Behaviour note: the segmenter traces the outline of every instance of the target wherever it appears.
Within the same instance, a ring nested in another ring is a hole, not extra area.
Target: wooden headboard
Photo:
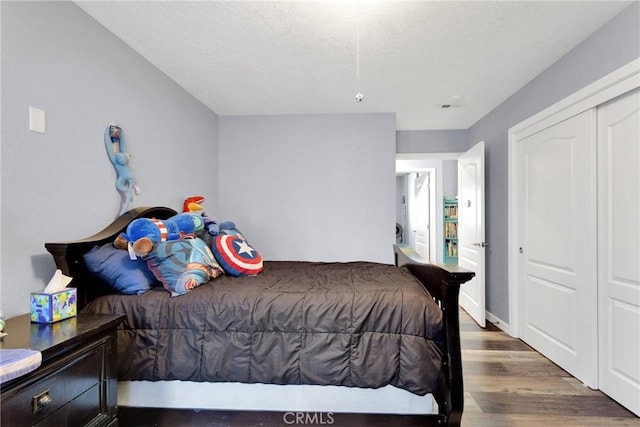
[[[114,220],[111,224],[95,235],[74,241],[44,243],[47,251],[53,255],[56,266],[66,275],[73,278],[71,286],[77,288],[78,309],[82,308],[90,301],[102,295],[114,293],[105,283],[89,272],[84,262],[83,255],[96,246],[112,243],[121,232],[125,231],[129,223],[138,218],[149,218],[166,219],[178,213],[174,209],[163,207],[138,207],[127,212]]]

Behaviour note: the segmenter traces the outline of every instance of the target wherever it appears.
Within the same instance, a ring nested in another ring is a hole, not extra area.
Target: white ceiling
[[[498,105],[620,12],[631,1],[407,1],[343,0],[334,1],[75,1],[81,8],[220,116],[278,114],[396,112],[398,130],[439,129],[467,129]],[[438,107],[453,100],[459,107],[443,110]],[[364,102],[356,103],[354,97],[358,90],[364,94]],[[357,46],[359,50],[359,83],[357,76]]]

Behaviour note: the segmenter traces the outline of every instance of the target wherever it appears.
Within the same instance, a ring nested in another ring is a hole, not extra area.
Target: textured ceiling
[[[530,1],[342,1],[195,1],[75,1],[80,7],[212,110],[221,116],[277,114],[395,112],[399,130],[468,128],[621,11],[631,1]],[[358,90],[364,94],[364,102],[356,103],[354,97]],[[451,102],[459,106],[442,110],[439,105]],[[360,57],[358,79],[356,51]]]

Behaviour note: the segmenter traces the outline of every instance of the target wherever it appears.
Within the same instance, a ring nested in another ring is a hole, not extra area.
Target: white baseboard
[[[487,320],[509,335],[510,335],[511,337],[509,324],[488,311],[487,310],[485,314]]]

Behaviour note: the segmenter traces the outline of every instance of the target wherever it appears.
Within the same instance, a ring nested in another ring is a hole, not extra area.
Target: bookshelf
[[[444,199],[443,204],[443,237],[443,264],[458,264],[458,204],[457,200],[452,200]]]

